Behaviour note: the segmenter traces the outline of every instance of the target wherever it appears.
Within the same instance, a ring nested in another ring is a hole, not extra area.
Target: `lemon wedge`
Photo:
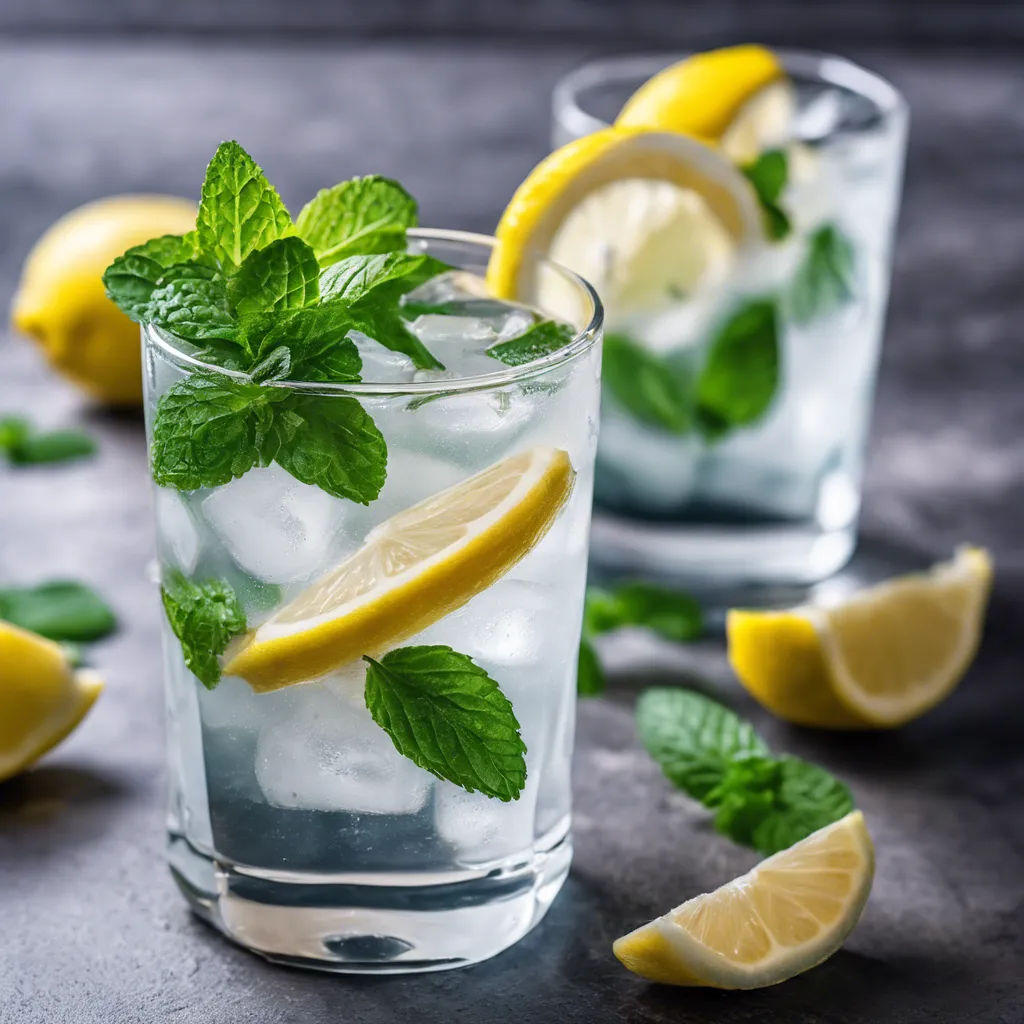
[[[104,686],[97,674],[89,670],[73,671],[60,645],[0,620],[0,781],[17,774],[57,745],[73,731],[89,711]]]
[[[979,644],[992,576],[992,563],[984,550],[964,546],[950,562],[939,564],[926,574],[904,576],[862,591],[833,609],[803,607],[781,612],[730,611],[727,622],[730,661],[741,682],[768,710],[793,723],[830,728],[894,727],[916,718],[948,696],[969,667]]]
[[[873,846],[861,812],[856,811],[758,864],[753,870],[709,894],[700,895],[614,942],[613,952],[628,969],[652,981],[678,985],[748,990],[780,983],[824,961],[839,948],[859,920],[870,893],[874,871]]]
[[[226,651],[225,674],[243,676],[257,692],[267,691],[320,676],[363,655],[378,655],[447,615],[493,584],[540,541],[570,496],[575,476],[568,454],[559,448],[537,447],[505,459],[478,474],[399,513],[372,529],[360,549]]]
[[[600,293],[611,322],[618,314],[676,301],[709,279],[722,279],[732,267],[738,250],[762,237],[761,219],[755,196],[746,179],[723,155],[704,142],[678,134],[609,128],[570,142],[540,163],[520,185],[501,218],[487,276],[489,290],[498,297],[534,303],[573,319],[550,277],[538,275],[536,256],[550,257],[585,277]]]
[[[784,144],[788,138],[795,105],[793,90],[783,67],[771,51],[759,45],[740,45],[695,54],[659,72],[638,89],[623,107],[615,123],[617,127],[677,132],[717,144],[734,161],[741,164],[752,161],[764,149]]]

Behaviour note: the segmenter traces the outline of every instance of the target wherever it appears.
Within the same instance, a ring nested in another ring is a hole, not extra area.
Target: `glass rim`
[[[584,90],[612,80],[635,78],[643,80],[674,63],[699,51],[677,51],[630,55],[616,55],[590,60],[576,67],[561,77],[554,86],[552,97],[553,115],[557,123],[574,135],[585,135],[609,127],[609,123],[583,109],[579,101],[579,94]],[[798,77],[814,78],[848,89],[873,101],[886,119],[906,116],[907,105],[902,93],[884,77],[847,58],[827,52],[794,48],[771,49],[786,69]]]
[[[308,393],[391,397],[444,395],[491,390],[535,378],[573,360],[591,348],[600,335],[603,325],[603,306],[595,289],[582,277],[560,263],[541,257],[535,263],[551,267],[589,300],[591,315],[588,322],[566,345],[534,361],[489,373],[447,379],[403,382],[365,381],[339,383],[283,380],[266,381],[260,385]],[[245,382],[251,382],[251,374],[204,361],[178,347],[184,340],[152,323],[142,323],[141,327],[145,338],[150,341],[177,365]],[[477,245],[493,250],[499,240],[492,236],[453,229],[427,228],[409,228],[406,235],[411,239]]]

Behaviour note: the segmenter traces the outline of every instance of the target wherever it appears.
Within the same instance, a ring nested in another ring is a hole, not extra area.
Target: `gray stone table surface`
[[[1024,1018],[1024,707],[1019,636],[1024,606],[1024,448],[1018,443],[1024,422],[1024,220],[1024,82],[1016,55],[901,54],[861,54],[905,90],[914,113],[907,190],[866,491],[865,536],[916,557],[940,556],[967,539],[990,546],[1000,566],[986,640],[969,678],[947,704],[893,735],[835,736],[788,728],[760,713],[729,678],[718,643],[671,652],[626,636],[606,652],[615,674],[610,696],[581,706],[575,775],[577,855],[569,882],[544,923],[518,946],[490,962],[461,972],[388,980],[346,979],[275,968],[231,945],[188,915],[162,863],[162,706],[157,651],[158,603],[144,569],[154,549],[140,418],[95,411],[49,373],[25,341],[0,335],[0,412],[28,411],[41,423],[83,423],[102,440],[97,460],[63,468],[0,471],[0,580],[28,582],[62,575],[90,580],[111,597],[124,628],[93,652],[109,689],[81,730],[36,770],[0,787],[0,1022],[154,1022],[221,1024],[349,1021],[722,1022],[1017,1022]],[[120,45],[0,41],[0,303],[12,296],[20,261],[37,235],[63,211],[100,195],[144,189],[194,194],[205,162],[218,140],[235,136],[256,154],[293,208],[325,183],[374,170],[398,177],[421,199],[424,223],[488,230],[517,182],[547,147],[549,90],[558,75],[587,54],[569,47],[389,43],[242,47],[131,42]],[[644,681],[696,677],[755,720],[774,746],[824,763],[850,781],[879,848],[877,881],[864,918],[844,949],[825,965],[779,988],[746,994],[691,992],[646,985],[619,968],[609,949],[616,935],[749,867],[754,858],[712,833],[702,815],[663,780],[634,738],[630,705]]]

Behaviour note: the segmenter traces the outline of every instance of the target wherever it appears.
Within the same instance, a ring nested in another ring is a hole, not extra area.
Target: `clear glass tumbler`
[[[340,403],[356,401],[371,415],[388,445],[387,479],[380,497],[365,507],[301,483],[276,464],[253,468],[225,485],[188,492],[155,487],[161,574],[226,581],[240,598],[250,625],[257,625],[357,550],[380,523],[506,459],[534,451],[567,453],[576,480],[546,535],[532,537],[527,553],[462,606],[448,612],[402,645],[448,645],[484,669],[510,701],[526,746],[527,784],[517,800],[503,802],[439,779],[400,754],[362,700],[366,665],[356,661],[311,681],[258,693],[241,678],[226,676],[211,691],[186,668],[178,639],[163,623],[170,773],[169,858],[173,875],[194,910],[238,943],[275,961],[339,972],[394,973],[450,968],[486,959],[518,940],[540,920],[562,885],[570,864],[570,760],[574,735],[577,654],[582,620],[597,431],[602,311],[594,292],[577,276],[549,262],[539,270],[568,305],[554,312],[578,332],[565,347],[531,363],[458,379],[331,385],[275,381],[264,385]],[[149,327],[143,329],[147,427],[152,446],[155,410],[168,389],[192,374],[241,376],[201,361],[192,347]],[[482,275],[494,240],[456,232],[410,231],[410,248]]]
[[[721,279],[657,308],[621,315],[606,302],[607,328],[601,438],[597,460],[592,556],[594,564],[607,570],[669,576],[699,591],[743,592],[747,587],[813,583],[844,566],[855,548],[863,463],[891,273],[891,249],[901,187],[908,116],[903,99],[887,82],[841,58],[783,50],[778,55],[792,82],[795,103],[787,142],[789,182],[780,200],[792,222],[789,236],[746,252]],[[716,337],[757,311],[775,316],[778,378],[770,405],[755,421],[727,431],[645,414],[630,390],[646,386],[639,372],[612,388],[608,359],[625,348],[632,365],[671,378],[693,379],[700,374]],[[571,72],[555,88],[553,143],[558,146],[607,126],[637,87],[682,55],[596,61]]]

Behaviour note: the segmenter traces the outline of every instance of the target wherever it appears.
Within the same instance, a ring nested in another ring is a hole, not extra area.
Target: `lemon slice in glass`
[[[752,871],[708,894],[698,896],[614,942],[613,952],[628,969],[650,980],[669,984],[734,989],[753,989],[780,983],[824,961],[840,947],[861,916],[870,892],[874,870],[874,849],[861,813],[856,811],[756,865]]]
[[[509,457],[470,478],[407,509],[378,525],[368,534],[362,547],[253,631],[236,641],[226,652],[225,674],[243,676],[256,691],[267,691],[320,676],[363,655],[378,655],[451,613],[498,580],[542,539],[571,493],[575,476],[568,454],[559,448],[537,447]]]

